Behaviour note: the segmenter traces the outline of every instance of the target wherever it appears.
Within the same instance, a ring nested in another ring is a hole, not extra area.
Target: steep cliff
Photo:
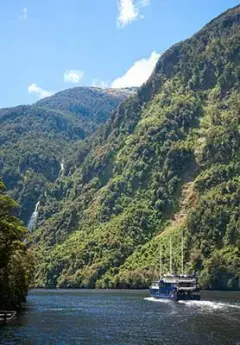
[[[141,87],[136,96],[124,101],[113,114],[105,126],[79,146],[69,175],[60,179],[58,189],[46,196],[42,206],[41,226],[34,232],[30,241],[36,253],[38,264],[36,283],[41,286],[78,287],[146,287],[158,268],[159,262],[158,248],[161,242],[163,246],[164,270],[168,271],[168,241],[172,238],[174,249],[174,271],[180,271],[180,235],[184,231],[186,271],[198,271],[202,287],[234,289],[239,287],[240,215],[239,211],[240,191],[240,172],[239,155],[240,149],[239,115],[240,103],[239,92],[240,70],[240,6],[228,11],[212,21],[193,37],[172,47],[160,57],[153,74],[147,83]]]

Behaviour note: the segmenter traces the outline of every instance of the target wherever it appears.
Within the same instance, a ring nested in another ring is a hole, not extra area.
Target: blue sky
[[[64,0],[0,0],[0,41],[1,45],[0,66],[1,79],[0,88],[0,107],[31,103],[52,93],[74,86],[90,85],[108,87],[138,86],[143,83],[150,74],[160,54],[173,44],[192,35],[210,20],[229,8],[238,5],[238,1],[233,0]]]

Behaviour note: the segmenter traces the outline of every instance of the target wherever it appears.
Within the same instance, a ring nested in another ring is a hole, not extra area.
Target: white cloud
[[[94,87],[104,88],[102,89],[107,88],[109,87],[109,83],[104,81],[102,81],[96,78],[97,79],[93,79],[91,86]]]
[[[51,96],[53,93],[43,89],[36,84],[37,83],[32,83],[32,84],[28,86],[28,92],[29,94],[33,94],[37,96],[37,98],[41,99],[47,97]]]
[[[18,17],[19,20],[27,20],[28,18],[28,9],[27,8],[23,8],[20,13]]]
[[[141,8],[145,7],[150,4],[150,0],[118,0],[118,4],[119,14],[117,21],[118,26],[122,28],[124,27],[133,21],[140,18],[140,19],[144,18],[144,16],[140,14],[140,12]]]
[[[151,75],[153,71],[160,56],[160,54],[153,51],[150,57],[148,58],[144,58],[136,61],[128,70],[123,76],[119,77],[114,80],[113,81],[111,85],[112,88],[120,88],[127,87],[140,86],[145,82],[146,82]]]
[[[69,83],[73,83],[75,84],[79,83],[82,78],[84,74],[84,72],[80,70],[66,70],[64,74],[64,82]]]

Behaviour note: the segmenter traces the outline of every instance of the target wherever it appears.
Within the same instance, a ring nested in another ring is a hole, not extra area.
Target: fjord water
[[[203,301],[177,303],[169,301],[158,301],[148,297],[148,291],[110,290],[101,291],[97,290],[34,290],[29,293],[27,307],[14,322],[0,327],[0,345],[103,345],[107,344],[122,345],[189,345],[235,345],[240,344],[240,293],[232,292],[203,292]]]

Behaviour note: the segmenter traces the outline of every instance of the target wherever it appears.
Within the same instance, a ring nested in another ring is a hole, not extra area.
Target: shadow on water
[[[32,290],[29,295],[28,302],[24,311],[10,324],[0,327],[0,345],[101,345],[105,344],[124,345],[212,345],[237,345],[240,341],[240,293],[204,292],[202,301],[188,301],[176,302],[155,300],[148,296],[148,292],[144,291],[112,290],[101,291],[93,290]]]

